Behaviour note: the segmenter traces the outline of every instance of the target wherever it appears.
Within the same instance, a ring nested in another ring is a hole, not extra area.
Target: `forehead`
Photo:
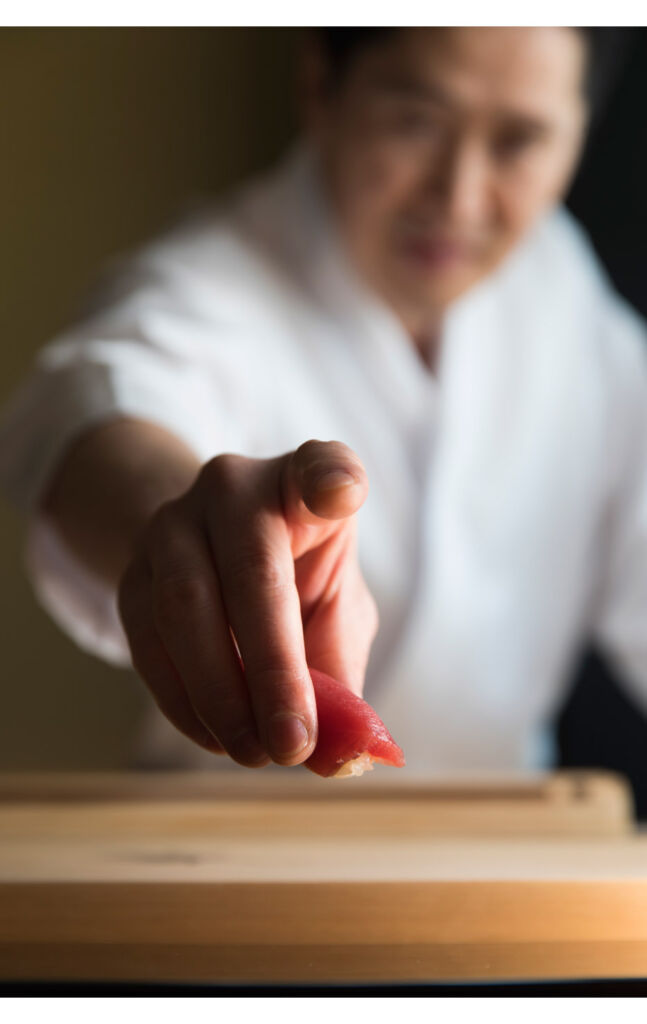
[[[367,49],[358,71],[367,83],[378,88],[391,88],[450,101],[453,105],[471,110],[517,110],[524,113],[545,114],[571,97],[576,98],[580,96],[586,56],[584,42],[577,31],[567,28],[502,27],[496,28],[463,27],[459,28],[409,28],[396,31],[379,45]]]

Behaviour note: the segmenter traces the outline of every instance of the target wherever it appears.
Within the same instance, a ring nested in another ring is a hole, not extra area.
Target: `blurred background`
[[[37,350],[67,323],[105,262],[160,230],[190,207],[274,160],[294,131],[293,58],[299,33],[286,29],[60,29],[0,29],[0,122],[3,126],[0,166],[0,407],[28,369]],[[22,571],[22,526],[6,503],[0,498],[0,619],[2,634],[2,713],[0,717],[0,769],[111,767],[126,764],[144,700],[141,684],[132,675],[109,667],[75,648],[38,607]]]
[[[278,28],[134,29],[60,29],[0,29],[0,121],[3,131],[0,171],[0,322],[3,342],[0,363],[0,407],[26,372],[37,350],[68,322],[103,264],[160,230],[193,205],[273,162],[297,129],[294,89],[299,30]],[[143,688],[132,675],[109,667],[75,649],[38,607],[22,572],[22,526],[7,505],[0,500],[0,617],[3,646],[3,703],[0,718],[0,770],[121,767],[127,763],[144,704]],[[647,133],[647,29],[618,30],[608,69],[608,91],[568,203],[590,234],[618,289],[647,316]],[[561,763],[615,768],[630,776],[641,815],[647,817],[647,723],[630,702],[599,651],[586,649],[557,724]]]

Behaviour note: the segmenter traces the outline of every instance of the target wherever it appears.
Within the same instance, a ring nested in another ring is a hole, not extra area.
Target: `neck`
[[[400,319],[416,350],[422,361],[432,374],[436,374],[440,352],[442,333],[442,313],[426,311],[408,311],[408,315],[400,315]]]

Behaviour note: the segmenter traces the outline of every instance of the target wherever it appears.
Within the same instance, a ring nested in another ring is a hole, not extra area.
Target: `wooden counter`
[[[531,780],[495,780],[437,785],[400,781],[387,771],[360,779],[322,780],[298,769],[257,773],[242,771],[177,775],[0,776],[0,979],[276,982],[404,981],[647,977],[647,837],[634,834],[626,789],[612,777],[578,773]]]

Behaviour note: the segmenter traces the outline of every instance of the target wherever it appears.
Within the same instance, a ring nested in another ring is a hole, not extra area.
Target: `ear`
[[[297,76],[298,95],[297,100],[299,116],[304,135],[316,141],[321,139],[327,124],[331,101],[331,69],[323,46],[315,30],[305,30],[302,36],[298,57]]]

